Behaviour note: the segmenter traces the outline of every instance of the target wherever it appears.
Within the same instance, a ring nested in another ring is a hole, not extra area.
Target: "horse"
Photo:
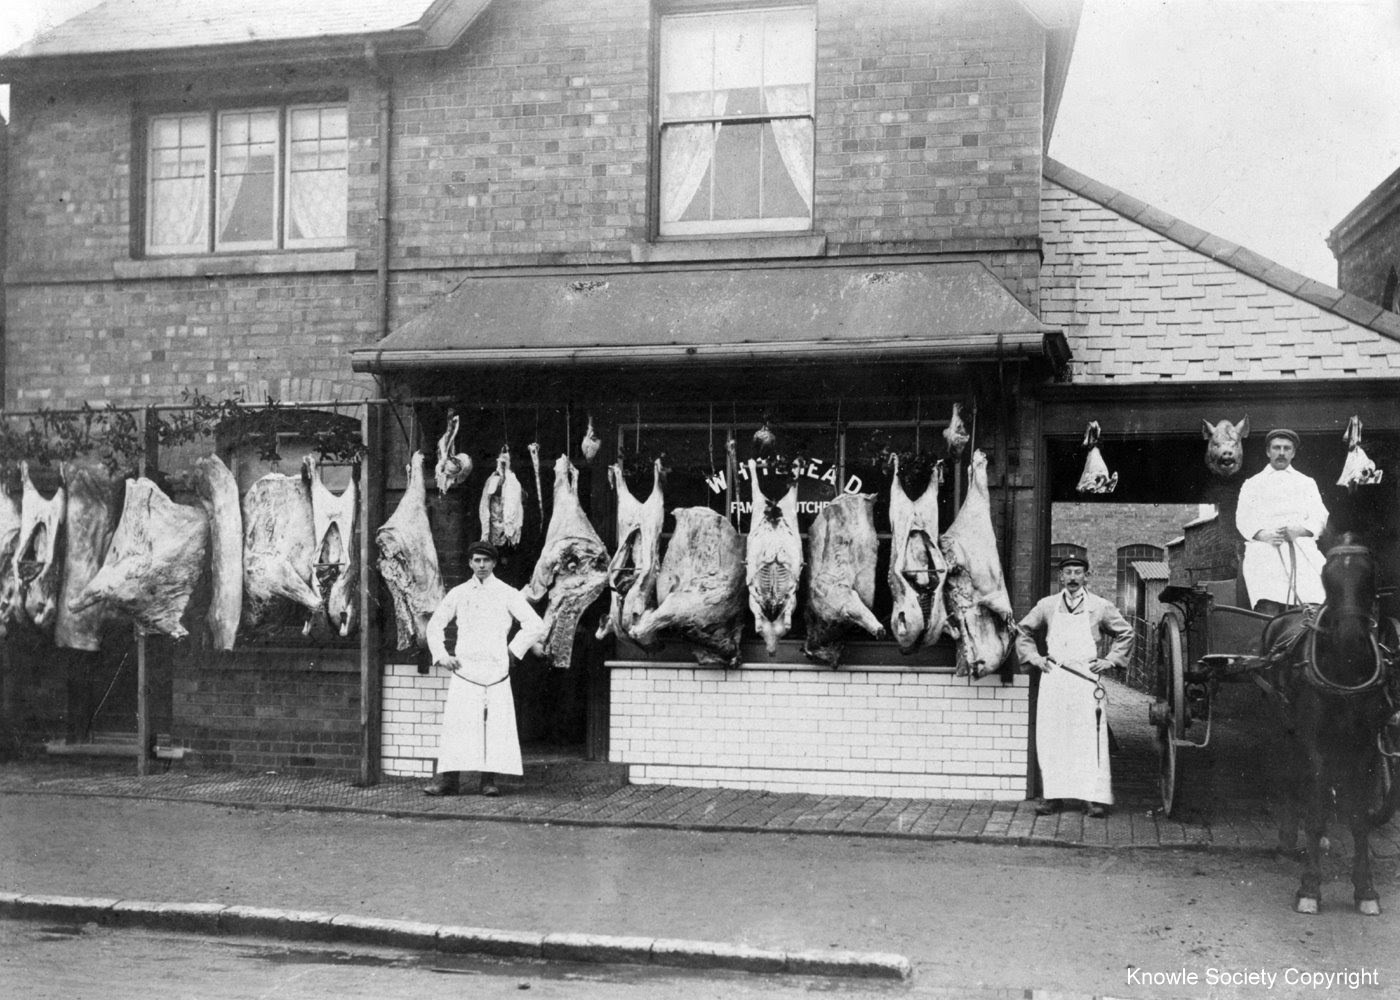
[[[1364,915],[1379,915],[1381,906],[1373,884],[1369,838],[1372,831],[1388,822],[1396,807],[1395,789],[1386,787],[1387,750],[1381,735],[1395,711],[1394,668],[1376,636],[1377,566],[1371,552],[1350,532],[1327,552],[1322,575],[1326,604],[1285,612],[1265,625],[1262,648],[1271,651],[1273,682],[1291,752],[1283,755],[1296,811],[1293,824],[1280,830],[1280,846],[1291,851],[1296,840],[1296,819],[1302,819],[1306,841],[1300,884],[1294,899],[1295,912],[1314,915],[1320,909],[1322,843],[1334,803],[1338,817],[1349,824],[1353,839],[1352,878],[1355,908]]]

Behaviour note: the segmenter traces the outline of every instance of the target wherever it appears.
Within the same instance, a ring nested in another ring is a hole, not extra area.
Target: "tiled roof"
[[[1170,576],[1169,566],[1164,562],[1156,561],[1131,561],[1130,565],[1142,580],[1168,580]]]
[[[288,3],[284,0],[107,0],[5,54],[5,58],[27,58],[160,50],[312,39],[377,33],[415,25],[433,4],[431,0],[317,0],[307,3]]]
[[[1040,279],[1041,320],[1063,329],[1073,352],[1073,378],[1080,383],[1303,379],[1351,376],[1400,378],[1400,316],[1367,301],[1309,279],[1240,246],[1206,232],[1047,158],[1042,196],[1041,230],[1045,256]]]

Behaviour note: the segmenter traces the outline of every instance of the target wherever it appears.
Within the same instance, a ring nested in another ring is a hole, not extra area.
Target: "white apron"
[[[1036,714],[1036,745],[1045,799],[1075,799],[1109,805],[1113,803],[1107,734],[1107,700],[1095,702],[1095,684],[1056,666],[1041,676]],[[1050,620],[1046,640],[1047,656],[1090,677],[1089,664],[1098,656],[1093,616],[1083,605],[1078,613],[1071,613],[1062,603]]]
[[[451,674],[443,715],[437,765],[437,771],[481,771],[515,775],[523,775],[523,764],[518,740],[512,690],[506,664],[506,671],[488,669],[491,664],[472,660],[468,650],[466,657],[459,641],[458,655],[462,662],[461,671]]]

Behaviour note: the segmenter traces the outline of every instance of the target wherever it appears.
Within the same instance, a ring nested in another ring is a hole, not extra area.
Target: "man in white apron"
[[[1042,797],[1035,809],[1042,816],[1059,810],[1064,799],[1083,800],[1091,817],[1104,817],[1113,801],[1108,747],[1107,704],[1097,677],[1104,670],[1127,665],[1133,646],[1133,629],[1112,603],[1087,591],[1088,563],[1083,558],[1070,557],[1060,561],[1060,592],[1039,602],[1020,623],[1015,645],[1021,662],[1043,670],[1036,708],[1036,748],[1042,780]],[[1097,652],[1100,633],[1111,637],[1108,652],[1101,658]],[[1036,638],[1044,636],[1043,652]]]
[[[1269,465],[1242,485],[1236,512],[1236,527],[1246,540],[1242,571],[1250,600],[1255,610],[1274,613],[1305,603],[1322,603],[1326,599],[1320,576],[1324,561],[1316,540],[1327,524],[1328,514],[1314,480],[1291,467],[1300,441],[1296,432],[1283,428],[1270,431],[1265,441]]]
[[[481,794],[498,796],[495,774],[523,774],[509,674],[511,654],[519,659],[544,633],[544,625],[522,593],[492,575],[499,553],[489,542],[477,541],[468,548],[472,578],[449,591],[428,622],[426,633],[434,664],[452,671],[441,723],[436,778],[424,791],[430,795],[452,795],[458,793],[460,771],[482,772]],[[457,631],[454,656],[445,649],[445,629],[455,620]],[[514,639],[506,645],[512,621],[521,625]]]

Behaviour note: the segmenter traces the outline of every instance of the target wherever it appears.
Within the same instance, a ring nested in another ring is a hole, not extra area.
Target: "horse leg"
[[[1378,895],[1373,885],[1372,862],[1369,846],[1369,839],[1373,826],[1369,802],[1374,770],[1368,767],[1348,783],[1348,805],[1353,843],[1352,877],[1354,892],[1354,902],[1358,913],[1372,916],[1379,915],[1381,911]]]
[[[1295,894],[1294,909],[1301,914],[1316,914],[1320,911],[1321,890],[1322,846],[1328,813],[1325,794],[1326,790],[1318,766],[1314,765],[1309,768],[1303,819],[1306,847],[1299,888]]]

